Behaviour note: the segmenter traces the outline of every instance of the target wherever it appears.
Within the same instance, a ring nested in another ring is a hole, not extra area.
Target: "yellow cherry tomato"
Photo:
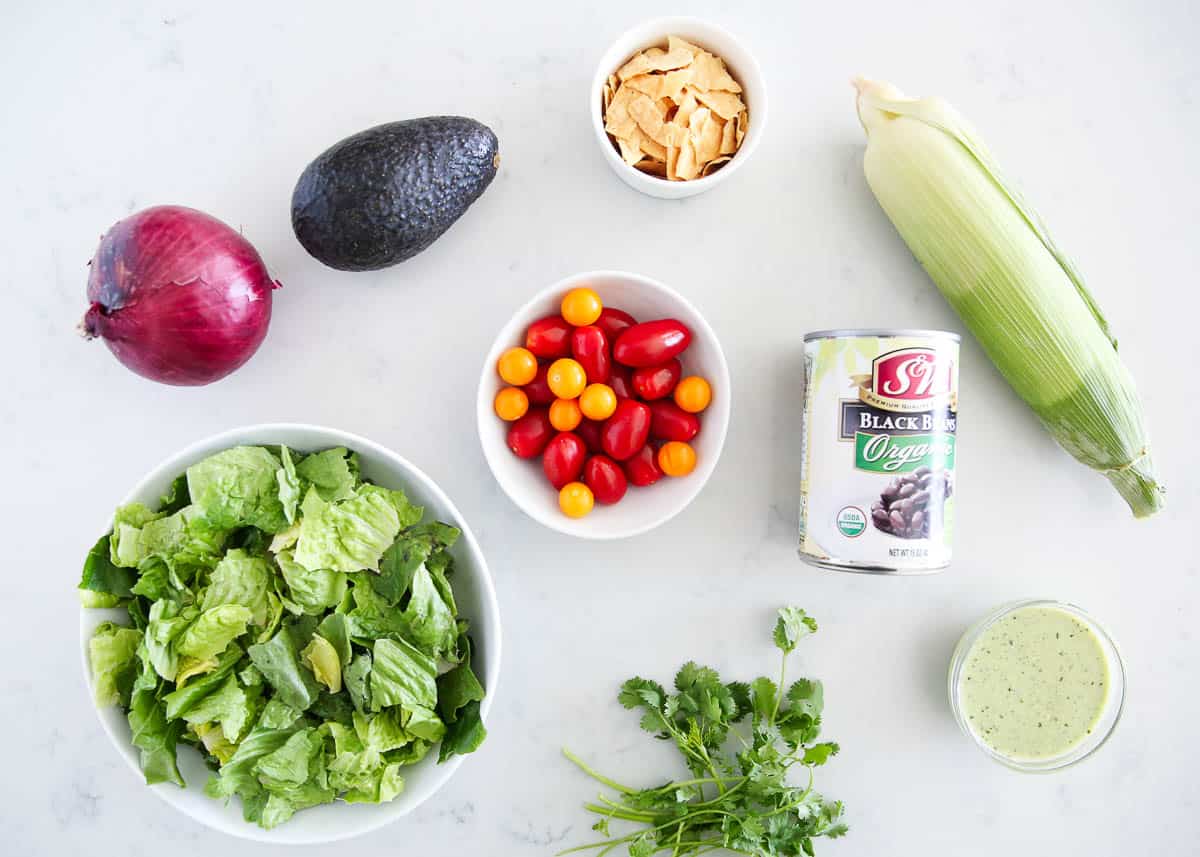
[[[676,477],[686,476],[694,470],[696,463],[696,454],[693,448],[687,443],[676,441],[672,441],[663,445],[658,454],[658,464],[663,473],[669,476]]]
[[[562,512],[570,518],[581,518],[590,513],[594,504],[594,497],[592,491],[584,483],[576,481],[567,484],[559,491],[559,505]]]
[[[547,373],[547,383],[553,393],[560,399],[573,399],[578,397],[586,387],[586,374],[581,364],[571,358],[560,358],[551,364]],[[536,373],[536,365],[534,371]]]
[[[697,376],[690,376],[680,380],[674,391],[674,400],[681,409],[689,413],[698,413],[704,410],[711,402],[712,393],[710,385],[704,378]]]
[[[611,387],[605,384],[596,383],[588,385],[580,396],[579,405],[583,415],[591,420],[600,421],[605,420],[612,416],[616,409],[617,403],[617,396]]]
[[[523,390],[513,387],[505,387],[498,392],[494,400],[494,409],[498,417],[505,421],[511,422],[521,418],[528,411],[529,403],[528,396]]]
[[[587,288],[576,288],[569,291],[564,297],[561,304],[561,314],[564,320],[575,327],[590,325],[596,322],[600,315],[603,308],[600,298],[594,290]]]
[[[498,360],[497,368],[500,376],[506,383],[515,386],[523,386],[533,381],[537,373],[538,366],[536,357],[529,351],[522,347],[513,347],[504,352]]]
[[[574,399],[565,399],[557,398],[550,406],[548,415],[551,425],[560,432],[568,432],[574,430],[583,419],[579,402]]]

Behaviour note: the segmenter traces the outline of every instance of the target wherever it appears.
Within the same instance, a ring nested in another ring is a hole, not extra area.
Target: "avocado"
[[[462,116],[435,116],[382,124],[342,140],[318,156],[301,174],[292,197],[292,224],[298,240],[313,257],[334,269],[354,271],[377,270],[413,257],[442,235],[486,189],[496,174],[499,161],[497,137],[486,125]]]

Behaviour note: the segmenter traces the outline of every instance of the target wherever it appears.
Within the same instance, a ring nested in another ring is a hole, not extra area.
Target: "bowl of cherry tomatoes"
[[[728,366],[715,334],[696,308],[680,294],[655,280],[631,273],[600,271],[573,275],[545,289],[520,308],[499,333],[484,362],[477,398],[478,431],[487,463],[506,494],[533,519],[562,533],[596,539],[624,538],[646,532],[678,514],[697,496],[716,466],[728,429],[731,395]]]

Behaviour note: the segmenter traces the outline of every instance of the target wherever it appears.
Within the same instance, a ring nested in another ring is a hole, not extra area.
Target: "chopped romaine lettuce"
[[[125,608],[131,627],[102,622],[88,645],[97,704],[119,704],[126,712],[147,782],[182,782],[175,759],[180,741],[197,748],[217,772],[205,788],[215,799],[239,798],[245,819],[270,829],[306,807],[331,801],[378,802],[391,800],[403,789],[403,768],[419,761],[441,742],[440,759],[475,749],[485,734],[478,712],[483,689],[471,668],[470,647],[448,578],[453,565],[449,551],[460,531],[439,521],[420,525],[423,512],[401,492],[362,482],[357,456],[342,447],[304,455],[282,446],[232,448],[198,462],[172,482],[157,511],[135,502],[117,509],[112,529],[87,553],[80,584],[80,600],[87,606]]]

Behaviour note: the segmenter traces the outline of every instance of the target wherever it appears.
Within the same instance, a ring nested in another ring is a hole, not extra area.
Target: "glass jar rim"
[[[1124,659],[1116,642],[1101,623],[1085,610],[1072,603],[1055,599],[1031,598],[1005,603],[986,614],[969,627],[958,641],[952,656],[948,672],[948,694],[952,713],[961,730],[990,758],[1012,769],[1024,772],[1043,773],[1059,770],[1075,764],[1090,756],[1108,741],[1122,717],[1125,701],[1127,680]],[[961,675],[968,655],[981,635],[996,622],[1018,610],[1031,607],[1053,607],[1072,615],[1086,623],[1099,642],[1109,668],[1109,695],[1099,721],[1103,725],[1060,755],[1034,759],[1015,758],[1004,754],[989,745],[970,727],[960,702]]]

